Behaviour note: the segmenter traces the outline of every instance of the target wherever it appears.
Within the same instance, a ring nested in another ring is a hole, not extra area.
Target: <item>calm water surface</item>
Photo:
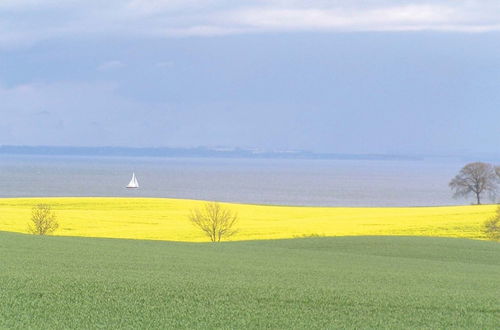
[[[38,156],[2,156],[0,158],[0,197],[77,196],[120,196],[181,198],[264,204],[333,206],[414,206],[467,204],[467,201],[453,200],[447,183],[464,164],[457,161],[428,160],[416,161],[361,161],[339,160],[279,160],[223,159],[129,158]],[[136,173],[141,187],[137,191],[124,188],[130,179],[132,172]]]

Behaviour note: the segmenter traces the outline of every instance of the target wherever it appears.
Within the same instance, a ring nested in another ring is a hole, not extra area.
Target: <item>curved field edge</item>
[[[71,237],[44,237],[0,232],[0,328],[229,328],[304,328],[313,329],[336,328],[467,328],[495,329],[500,321],[500,300],[497,289],[500,285],[500,243],[444,238],[412,237],[345,237],[235,242],[217,244]]]
[[[259,240],[292,238],[314,236],[348,236],[371,235],[457,237],[476,239],[484,239],[481,227],[484,221],[494,213],[496,205],[464,206],[380,208],[366,207],[308,207],[256,205],[221,203],[239,213],[238,234],[231,240]],[[189,222],[188,217],[191,210],[203,205],[205,201],[158,198],[117,198],[64,197],[60,198],[0,198],[0,230],[15,232],[26,233],[33,205],[40,203],[50,204],[56,212],[61,226],[53,235],[68,236],[100,237],[199,242],[207,240],[200,231]]]

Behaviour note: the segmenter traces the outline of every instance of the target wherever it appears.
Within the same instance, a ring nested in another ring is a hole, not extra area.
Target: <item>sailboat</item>
[[[125,187],[128,188],[139,188],[139,185],[137,179],[135,175],[135,174],[134,172],[131,180],[127,186]]]

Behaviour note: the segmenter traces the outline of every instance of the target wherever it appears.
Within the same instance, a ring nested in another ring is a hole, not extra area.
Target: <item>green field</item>
[[[42,237],[0,232],[0,327],[5,328],[233,328],[409,328],[496,328],[500,323],[500,243],[446,238],[406,237],[345,237],[236,242],[215,244],[65,237]]]

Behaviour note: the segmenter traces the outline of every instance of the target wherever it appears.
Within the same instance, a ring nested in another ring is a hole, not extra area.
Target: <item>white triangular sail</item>
[[[135,175],[135,174],[134,172],[131,180],[127,186],[125,187],[128,188],[139,188],[139,185],[137,179]]]

